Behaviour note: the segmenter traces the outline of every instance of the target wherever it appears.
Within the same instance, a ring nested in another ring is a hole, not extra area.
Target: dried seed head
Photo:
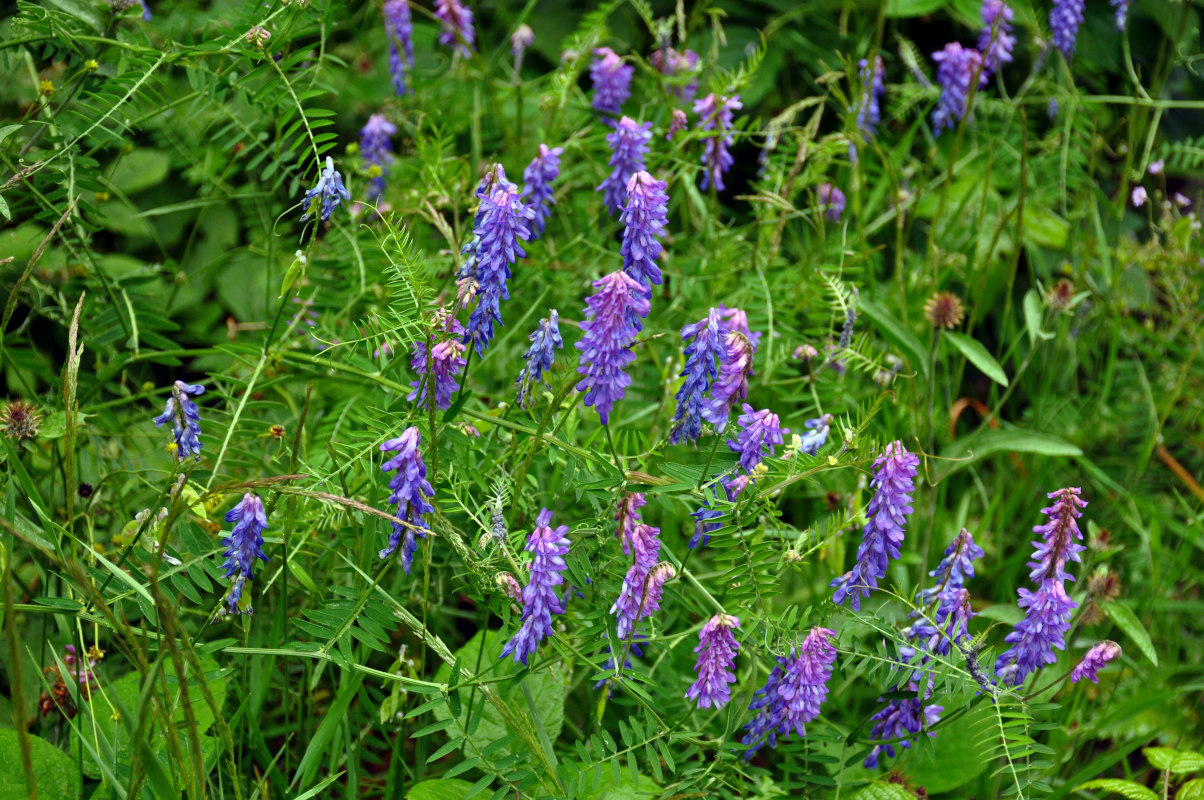
[[[1121,583],[1118,575],[1106,567],[1102,567],[1096,571],[1089,577],[1087,586],[1090,596],[1102,600],[1114,600],[1121,595]]]
[[[924,306],[924,316],[934,328],[951,329],[961,324],[964,318],[964,306],[961,298],[951,292],[939,292],[929,297]]]
[[[11,439],[19,441],[33,439],[37,434],[42,421],[42,417],[33,405],[19,400],[8,403],[0,414],[0,432]]]
[[[272,438],[276,440],[282,440],[284,437],[286,432],[284,426],[278,424],[274,424],[269,428],[269,433]]]
[[[1063,277],[1053,285],[1048,291],[1046,297],[1047,303],[1050,309],[1056,312],[1066,311],[1070,308],[1075,292],[1075,287],[1072,281]]]

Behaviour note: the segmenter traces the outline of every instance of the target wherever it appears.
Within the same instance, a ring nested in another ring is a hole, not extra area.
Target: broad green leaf
[[[1027,333],[1031,345],[1035,345],[1038,339],[1048,340],[1053,338],[1054,334],[1041,328],[1043,312],[1041,298],[1036,290],[1030,289],[1025,295],[1023,302],[1023,309]]]
[[[950,331],[946,331],[944,335],[959,351],[981,371],[990,378],[1004,387],[1008,386],[1008,379],[1003,369],[982,344],[975,339],[965,334]]]
[[[120,160],[111,179],[112,186],[119,191],[128,195],[156,186],[165,180],[169,172],[170,160],[166,153],[153,149],[142,148],[134,150]]]
[[[933,794],[949,791],[970,782],[980,775],[991,762],[991,746],[980,734],[992,722],[993,712],[988,704],[982,704],[938,731],[932,747],[926,747],[910,762],[908,770],[911,777]]]
[[[0,215],[3,215],[6,220],[11,220],[11,213],[7,201],[0,195]]]
[[[1204,755],[1190,751],[1180,751],[1170,766],[1170,772],[1178,774],[1188,773],[1198,771],[1204,767]]]
[[[977,617],[998,621],[1013,626],[1024,618],[1024,611],[1013,603],[995,603],[976,612]]]
[[[1143,754],[1152,766],[1160,770],[1166,770],[1170,765],[1178,754],[1178,751],[1172,748],[1164,747],[1150,747],[1142,749]]]
[[[926,377],[929,373],[928,352],[917,337],[900,321],[883,308],[872,301],[862,298],[858,304],[858,310],[864,316],[878,329],[887,340],[901,349],[913,364],[917,365],[921,373]]]
[[[915,796],[903,786],[899,784],[875,781],[852,795],[852,800],[914,800]]]
[[[1158,659],[1149,634],[1134,612],[1124,603],[1117,601],[1101,603],[1102,608],[1107,616],[1112,620],[1141,651],[1150,661],[1154,666],[1158,666]]]
[[[71,757],[61,750],[43,739],[29,734],[32,768],[37,784],[39,800],[76,800],[80,795],[80,774]],[[18,737],[15,730],[0,730],[0,800],[27,800],[26,786]]]
[[[923,16],[938,11],[946,5],[946,0],[888,0],[886,12],[886,17],[901,18]]]
[[[940,480],[952,474],[964,466],[999,452],[1020,452],[1063,457],[1083,455],[1081,449],[1056,436],[1013,428],[998,429],[983,429],[955,441],[943,449],[940,455],[947,460]]]
[[[473,785],[467,781],[456,779],[441,778],[421,781],[410,788],[406,794],[406,800],[464,800]]]
[[[1150,747],[1143,749],[1143,753],[1152,766],[1160,770],[1180,774],[1194,772],[1204,768],[1204,755],[1191,751],[1184,751],[1166,747]]]
[[[1176,795],[1176,800],[1204,800],[1204,779],[1192,779],[1183,784],[1179,789]]]
[[[1116,779],[1097,779],[1078,785],[1074,791],[1097,790],[1118,794],[1130,800],[1159,800],[1159,796],[1148,788],[1132,781]]]

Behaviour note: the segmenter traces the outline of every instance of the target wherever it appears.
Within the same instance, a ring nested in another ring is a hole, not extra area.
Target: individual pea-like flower
[[[672,140],[677,133],[686,129],[688,125],[688,118],[685,111],[681,109],[674,109],[672,113],[670,125],[667,133],[665,137],[666,140]]]
[[[932,123],[936,134],[947,128],[952,129],[965,117],[972,85],[982,66],[982,56],[976,49],[963,47],[960,43],[950,42],[944,49],[933,54],[933,59],[938,63],[937,80],[942,90],[938,103],[932,114]]]
[[[667,221],[667,208],[668,198],[665,181],[657,180],[644,170],[632,174],[626,189],[626,201],[621,216],[624,227],[621,248],[625,272],[640,284],[644,298],[651,298],[651,286],[662,284],[661,271],[656,262],[664,249],[659,240],[664,234]],[[638,330],[643,327],[639,319],[633,316],[631,320]]]
[[[173,428],[175,455],[180,462],[194,456],[199,462],[202,446],[200,439],[201,430],[199,410],[192,398],[204,394],[206,388],[200,384],[191,385],[177,379],[174,383],[162,414],[153,418],[154,426],[159,427],[170,422]]]
[[[833,222],[839,221],[846,206],[846,198],[843,192],[838,188],[829,183],[821,183],[817,190],[817,198],[827,220]]]
[[[540,144],[539,153],[524,170],[524,186],[520,197],[528,204],[533,214],[532,221],[533,239],[537,239],[543,235],[547,218],[551,216],[551,207],[555,202],[552,184],[560,173],[560,157],[563,153],[563,147],[548,148],[545,144]]]
[[[408,74],[414,70],[413,37],[413,29],[410,9],[408,0],[386,0],[383,10],[386,33],[389,43],[389,68],[395,93],[399,96],[405,95],[408,90]]]
[[[1165,164],[1164,159],[1158,159],[1151,162],[1147,168],[1148,174],[1158,176],[1156,175],[1161,175],[1164,170]]]
[[[1074,55],[1078,30],[1084,19],[1085,0],[1054,0],[1049,17],[1049,22],[1054,45],[1068,61]]]
[[[306,191],[302,203],[304,213],[301,218],[302,222],[308,221],[320,206],[320,217],[322,221],[327,221],[335,209],[350,199],[350,194],[344,185],[341,174],[335,169],[333,159],[327,155],[325,162],[325,166],[320,172],[318,181],[313,188]]]
[[[360,150],[364,163],[371,166],[375,173],[369,183],[368,199],[373,202],[380,197],[386,186],[385,172],[394,159],[390,137],[396,133],[396,126],[387,120],[383,113],[372,114],[360,132]]]
[[[470,59],[475,46],[475,35],[472,10],[459,0],[435,0],[435,16],[442,22],[442,31],[438,38],[439,44],[453,48],[454,55]]]
[[[498,572],[495,578],[495,582],[498,588],[507,596],[519,603],[520,607],[523,603],[523,593],[522,588],[513,574],[506,572]]]
[[[738,455],[738,463],[746,472],[751,473],[766,455],[774,456],[774,448],[784,443],[784,435],[789,434],[789,429],[781,428],[778,416],[767,409],[756,411],[748,404],[742,406],[743,413],[737,420],[740,429],[736,440],[730,440],[726,443],[732,451]]]
[[[868,59],[863,59],[858,62],[858,74],[860,87],[856,110],[857,127],[862,136],[867,139],[874,135],[881,118],[880,102],[884,92],[884,65],[880,56],[874,55],[872,70]]]
[[[744,726],[747,732],[741,741],[750,748],[745,752],[745,758],[749,760],[764,743],[776,748],[778,735],[787,738],[792,732],[805,737],[805,724],[817,718],[828,692],[828,684],[837,652],[830,640],[835,634],[829,629],[813,627],[801,645],[791,651],[790,656],[780,656],[765,685],[755,693],[749,709],[759,713]]]
[[[726,426],[732,408],[736,403],[744,400],[748,394],[748,379],[752,372],[754,349],[753,341],[738,330],[731,330],[726,336],[720,359],[719,376],[712,386],[709,401],[702,410],[702,418],[716,427],[717,432],[722,432]]]
[[[520,73],[526,50],[535,42],[535,35],[530,26],[524,23],[519,25],[512,34],[511,39],[511,45],[512,55],[514,62],[514,69],[516,76]]]
[[[524,356],[524,366],[515,382],[518,387],[517,403],[521,407],[526,406],[530,398],[530,391],[544,379],[544,374],[553,366],[555,349],[563,349],[564,343],[558,327],[558,311],[552,308],[549,317],[541,319],[537,328],[529,336],[531,344]]]
[[[595,294],[587,299],[586,320],[579,324],[584,336],[575,345],[581,352],[578,372],[583,376],[576,388],[585,394],[584,405],[596,407],[603,425],[608,424],[609,416],[615,402],[623,397],[632,379],[624,370],[636,357],[630,348],[638,332],[629,320],[631,311],[640,316],[647,316],[650,302],[642,296],[642,287],[624,271],[619,270],[594,281]]]
[[[694,701],[699,709],[713,708],[720,709],[730,701],[730,684],[735,682],[734,662],[739,645],[732,630],[740,626],[738,617],[721,613],[714,616],[704,624],[699,633],[699,643],[694,650],[698,655],[695,668],[697,679],[686,692],[686,698]]]
[[[1134,208],[1139,208],[1145,205],[1148,200],[1148,194],[1146,189],[1142,186],[1137,186],[1133,188],[1130,198],[1131,202]]]
[[[1013,61],[1012,52],[1016,43],[1016,39],[1012,32],[1014,12],[1004,0],[983,0],[981,11],[983,26],[980,33],[978,47],[983,55],[982,72],[983,81],[990,74],[1000,69],[1004,65]]]
[[[722,356],[725,325],[717,309],[712,308],[703,320],[684,326],[680,336],[686,344],[684,352],[685,364],[680,376],[685,379],[675,396],[676,408],[669,435],[670,443],[677,444],[684,439],[693,443],[701,435],[703,407],[712,381],[718,377],[717,360]]]
[[[826,443],[833,420],[832,414],[823,414],[818,417],[804,421],[804,426],[810,430],[801,438],[798,451],[814,456],[818,454],[819,449]]]
[[[455,377],[468,363],[463,356],[466,346],[458,337],[463,337],[464,329],[455,317],[448,314],[441,325],[437,323],[435,327],[448,337],[440,341],[419,341],[414,344],[411,366],[417,376],[410,384],[412,390],[407,396],[407,400],[423,405],[427,399],[429,386],[433,375],[436,409],[445,410],[451,406],[453,394],[460,388]],[[433,371],[428,374],[428,345],[429,349],[429,360]]]
[[[644,157],[648,151],[652,125],[650,122],[641,124],[624,115],[620,120],[613,131],[607,135],[607,141],[613,153],[609,161],[612,171],[597,187],[597,191],[603,192],[603,199],[608,211],[611,215],[622,210],[626,197],[627,186],[633,174],[645,169]]]
[[[960,297],[950,292],[937,292],[927,299],[923,308],[924,316],[934,328],[951,329],[960,325],[964,318],[964,305]]]
[[[474,229],[473,269],[477,286],[476,294],[477,304],[473,310],[465,327],[465,342],[473,344],[478,354],[483,356],[494,336],[494,324],[501,324],[500,301],[509,299],[508,281],[511,276],[511,266],[521,257],[527,255],[518,242],[530,240],[531,233],[528,224],[535,214],[522,200],[514,184],[500,179],[490,195],[482,198]]]
[[[656,567],[660,549],[659,528],[640,523],[631,528],[629,544],[634,561],[625,576],[619,595],[610,610],[616,617],[616,633],[619,639],[626,639],[634,633],[637,623],[654,610],[646,608],[646,593],[651,575]],[[661,587],[668,576],[660,578]]]
[[[656,50],[651,54],[650,61],[657,70],[666,76],[673,77],[683,73],[695,73],[698,68],[699,57],[697,53],[691,50],[679,51],[671,47],[665,46]],[[678,81],[674,81],[669,90],[673,97],[679,102],[688,104],[692,102],[698,90],[698,82],[695,75],[688,83],[682,84]]]
[[[386,441],[380,445],[381,451],[396,453],[380,467],[385,472],[396,471],[388,486],[392,489],[388,502],[396,505],[396,517],[406,523],[393,522],[388,544],[378,554],[381,559],[389,557],[401,546],[401,558],[406,574],[410,573],[413,556],[417,548],[416,537],[425,538],[428,526],[423,516],[435,508],[426,500],[434,495],[433,488],[427,479],[427,470],[419,448],[421,437],[417,427],[409,427],[398,437]]]
[[[564,559],[570,548],[567,525],[551,528],[552,512],[544,508],[538,515],[536,528],[530,535],[525,549],[532,555],[529,581],[523,590],[522,599],[523,609],[521,627],[504,646],[501,657],[513,656],[515,662],[526,665],[531,654],[535,652],[540,642],[552,633],[551,615],[564,613],[564,607],[557,595],[557,587],[564,582],[563,574],[567,567]]]
[[[619,115],[622,105],[630,96],[634,67],[623,63],[622,58],[609,47],[598,47],[593,52],[596,57],[589,68],[593,89],[592,108],[606,113]]]
[[[269,560],[263,551],[263,533],[267,527],[267,516],[261,501],[254,493],[246,493],[241,501],[225,515],[225,521],[236,523],[229,536],[220,541],[227,548],[223,555],[226,559],[222,566],[225,571],[225,577],[233,581],[226,599],[230,613],[239,613],[245,584],[253,578],[254,565],[256,558],[265,562]],[[254,611],[248,601],[243,613],[250,614]]]
[[[874,475],[871,485],[874,491],[867,510],[867,521],[857,553],[857,562],[853,569],[832,581],[831,587],[835,589],[833,602],[839,605],[847,598],[853,610],[859,610],[861,598],[867,598],[886,572],[889,561],[900,557],[900,547],[904,539],[906,518],[913,510],[910,505],[919,459],[907,451],[900,440],[887,445],[883,453],[874,461]]]
[[[743,107],[738,94],[726,98],[713,93],[706,97],[696,100],[692,110],[701,117],[697,126],[699,130],[719,132],[706,139],[702,162],[705,167],[701,181],[701,188],[704,192],[713,184],[716,191],[725,191],[723,176],[734,162],[729,150],[735,139],[730,133],[733,127],[733,116],[735,111]]]
[[[1116,642],[1105,640],[1094,644],[1087,652],[1083,658],[1073,669],[1070,677],[1071,683],[1076,683],[1083,679],[1087,679],[1094,683],[1098,684],[1098,672],[1109,662],[1121,655],[1122,649]]]

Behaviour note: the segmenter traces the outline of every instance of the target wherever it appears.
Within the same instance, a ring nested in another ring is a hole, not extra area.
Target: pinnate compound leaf
[[[1131,800],[1158,800],[1158,795],[1148,788],[1132,781],[1117,779],[1097,779],[1078,785],[1074,791],[1096,790],[1120,795]]]

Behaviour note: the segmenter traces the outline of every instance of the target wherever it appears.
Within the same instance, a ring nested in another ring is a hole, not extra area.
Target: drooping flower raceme
[[[302,223],[307,221],[320,206],[320,217],[322,221],[327,221],[335,209],[350,199],[350,194],[344,185],[341,174],[335,169],[333,159],[327,155],[325,162],[325,166],[320,172],[318,181],[313,188],[306,191],[302,203],[304,213],[301,218]]]
[[[563,573],[567,568],[564,558],[569,551],[568,526],[562,525],[554,529],[551,526],[552,512],[544,508],[538,515],[536,528],[530,535],[525,549],[531,554],[530,577],[522,596],[523,609],[521,627],[504,646],[501,657],[512,655],[516,663],[527,664],[529,656],[535,652],[540,642],[552,633],[551,615],[564,613],[564,607],[557,595],[557,587],[564,582]]]
[[[624,227],[621,248],[625,272],[641,285],[643,297],[651,299],[651,285],[660,285],[662,280],[661,272],[656,261],[664,249],[659,240],[664,234],[667,218],[668,196],[666,190],[666,182],[657,180],[644,170],[633,173],[628,182],[626,190],[626,201],[621,216]],[[632,321],[638,330],[643,327],[638,317],[632,317]]]
[[[652,125],[650,122],[641,124],[624,115],[606,139],[613,152],[608,164],[613,168],[611,174],[596,188],[603,193],[604,203],[611,215],[621,211],[626,199],[626,190],[631,177],[635,173],[645,169],[644,157],[648,151]]]
[[[699,632],[699,643],[695,650],[698,656],[695,668],[697,679],[686,692],[686,698],[694,701],[699,709],[713,708],[720,709],[730,701],[730,684],[735,682],[734,666],[736,653],[739,647],[732,630],[740,625],[739,619],[731,615],[720,613],[708,620]]]
[[[528,336],[532,344],[524,356],[525,364],[515,382],[518,387],[517,403],[521,406],[525,406],[529,400],[531,389],[539,384],[545,374],[552,366],[554,359],[554,349],[563,349],[564,344],[558,326],[558,311],[552,308],[548,318],[541,319],[538,327]]]
[[[680,374],[685,380],[676,394],[676,409],[670,432],[670,443],[677,444],[684,439],[693,443],[701,435],[703,406],[706,394],[718,373],[716,362],[722,355],[723,345],[722,341],[726,327],[717,309],[711,308],[706,318],[683,327],[681,337],[686,344],[684,352],[685,360],[684,368]]]
[[[399,96],[405,95],[408,89],[407,75],[414,69],[413,40],[413,27],[408,0],[387,0],[384,5],[383,12],[387,37],[389,41],[389,66],[395,93]]]
[[[629,320],[631,310],[638,316],[647,316],[650,301],[642,297],[642,287],[621,269],[594,282],[595,294],[587,299],[586,319],[580,326],[584,337],[574,345],[581,351],[578,372],[583,376],[575,388],[585,394],[584,405],[596,407],[603,425],[607,424],[614,403],[623,397],[632,379],[624,370],[636,357],[630,348],[638,332]]]
[[[871,69],[869,60],[863,59],[858,62],[858,74],[861,85],[861,89],[856,112],[857,127],[862,135],[867,139],[873,136],[880,121],[880,102],[884,92],[884,65],[880,56],[874,55],[873,60],[873,68]]]
[[[594,49],[595,60],[591,64],[590,73],[593,89],[592,107],[605,113],[620,114],[622,104],[630,97],[631,85],[635,67],[623,63],[622,58],[607,46]]]
[[[1072,58],[1075,51],[1078,29],[1084,19],[1085,0],[1054,0],[1049,17],[1050,28],[1054,45],[1064,56],[1068,60]]]
[[[610,610],[616,617],[616,633],[619,639],[626,639],[634,633],[636,624],[654,610],[645,607],[646,586],[657,562],[661,545],[658,529],[642,523],[632,527],[629,544],[633,557],[633,563],[626,574],[619,595]],[[663,577],[660,582],[663,588]]]
[[[645,494],[637,492],[624,494],[620,500],[616,511],[615,520],[618,524],[615,535],[620,542],[625,555],[631,555],[631,543],[634,530],[640,525],[642,519],[638,510],[646,505]]]
[[[1070,679],[1073,684],[1086,679],[1098,684],[1098,671],[1121,654],[1121,647],[1113,641],[1107,640],[1096,643],[1091,647],[1080,662],[1073,668]]]
[[[181,461],[194,456],[199,462],[202,445],[199,438],[201,433],[199,408],[191,398],[202,395],[205,391],[205,387],[199,384],[191,385],[177,379],[173,385],[171,393],[166,401],[163,413],[152,420],[157,428],[169,422],[172,423],[176,458]]]
[[[839,222],[846,205],[846,198],[843,191],[829,183],[821,183],[817,189],[817,198],[827,220],[833,222]]]
[[[670,125],[665,137],[666,140],[672,140],[677,133],[686,129],[688,125],[688,118],[685,111],[681,109],[674,109],[672,113]]]
[[[465,330],[454,316],[448,315],[442,325],[435,326],[450,338],[432,344],[429,359],[434,371],[428,375],[428,341],[419,341],[414,344],[411,366],[418,378],[410,383],[413,390],[407,395],[407,400],[416,401],[420,405],[425,404],[432,374],[435,385],[436,409],[445,410],[451,406],[453,394],[460,388],[454,377],[466,366],[467,362],[463,355],[467,346],[458,338],[463,336]]]
[[[717,191],[725,191],[723,176],[734,162],[729,150],[734,141],[733,136],[729,133],[733,127],[733,113],[743,107],[738,95],[723,97],[713,93],[694,102],[693,111],[701,117],[697,128],[706,131],[718,131],[719,133],[706,139],[702,162],[705,167],[701,182],[701,189],[705,191],[713,184]]]
[[[1116,30],[1122,32],[1126,30],[1129,5],[1129,0],[1111,0],[1111,4],[1114,10],[1114,21]]]
[[[750,747],[745,754],[745,759],[750,759],[765,742],[776,748],[778,735],[786,738],[793,732],[805,737],[805,724],[817,718],[828,691],[827,685],[837,653],[831,642],[834,632],[826,628],[814,627],[803,642],[787,656],[780,656],[765,685],[756,692],[748,708],[759,713],[744,726],[746,733],[741,741]]]
[[[982,77],[984,81],[989,74],[998,70],[1004,65],[1013,61],[1012,52],[1016,43],[1016,39],[1012,32],[1013,11],[1004,0],[984,0],[981,9],[981,14],[983,25],[980,35],[978,47],[983,56]]]
[[[1020,607],[1025,610],[1025,616],[1004,639],[1012,646],[999,656],[995,664],[996,676],[1014,686],[1020,685],[1028,675],[1057,660],[1055,650],[1065,649],[1064,637],[1070,626],[1069,617],[1078,604],[1066,594],[1065,581],[1074,579],[1065,570],[1067,562],[1079,562],[1083,547],[1075,542],[1083,538],[1076,522],[1087,503],[1080,498],[1080,488],[1070,487],[1050,493],[1048,497],[1055,500],[1054,504],[1041,510],[1050,519],[1046,524],[1034,527],[1034,532],[1041,535],[1041,540],[1035,543],[1034,559],[1028,563],[1031,579],[1039,586],[1035,592],[1022,588],[1018,589]]]
[[[915,682],[906,684],[906,690],[916,692],[916,696],[896,699],[886,702],[880,710],[871,717],[875,722],[870,733],[870,738],[876,740],[888,740],[901,739],[897,743],[900,747],[911,748],[912,738],[939,722],[944,707],[926,702],[931,694],[931,684],[926,684],[921,698],[921,691]],[[893,743],[883,743],[874,747],[863,763],[867,769],[877,768],[881,754],[891,758],[897,754]],[[936,736],[930,732],[928,736]]]
[[[752,372],[754,349],[752,341],[744,334],[738,330],[731,330],[726,336],[720,359],[719,376],[712,386],[709,401],[702,411],[702,418],[716,427],[717,431],[722,432],[726,426],[732,406],[748,397],[748,379]]]
[[[698,54],[691,50],[678,51],[671,47],[665,46],[654,51],[650,56],[650,60],[654,67],[663,74],[671,77],[683,73],[692,73],[697,70],[699,58]],[[684,85],[673,85],[669,91],[675,97],[677,101],[688,104],[692,102],[698,90],[698,80],[694,78]]]
[[[751,330],[746,312],[738,307],[729,308],[722,304],[718,307],[730,330],[739,332],[748,339],[754,354],[757,350],[763,332]]]
[[[222,566],[225,571],[225,577],[233,581],[226,599],[230,613],[239,613],[245,584],[253,578],[255,560],[269,561],[263,550],[263,533],[267,527],[267,517],[261,501],[254,493],[246,493],[240,503],[225,514],[225,521],[236,523],[229,536],[220,541],[227,548],[224,554],[226,559]],[[250,614],[254,611],[247,601],[244,613]]]
[[[435,16],[441,21],[443,29],[438,38],[440,45],[452,47],[456,56],[467,58],[471,57],[472,51],[475,47],[475,35],[472,10],[459,0],[435,0]]]
[[[942,130],[955,128],[960,120],[965,116],[971,87],[982,66],[982,56],[976,49],[963,47],[960,43],[953,42],[946,45],[944,49],[933,54],[933,59],[938,63],[937,80],[942,90],[938,103],[932,114],[932,122],[935,133],[939,134]]]
[[[381,452],[395,452],[394,456],[381,466],[383,472],[397,472],[388,484],[392,491],[388,499],[389,504],[396,504],[395,516],[408,524],[392,523],[392,531],[387,546],[378,553],[381,559],[389,557],[401,546],[401,560],[406,573],[410,573],[413,556],[417,548],[416,537],[425,538],[428,526],[423,516],[435,509],[426,499],[434,495],[434,491],[427,478],[427,470],[419,448],[421,437],[417,427],[409,427],[400,436],[386,441],[380,446]]]
[[[738,464],[750,475],[766,454],[773,456],[775,446],[784,444],[784,435],[789,434],[789,429],[781,428],[778,416],[767,409],[756,411],[748,404],[742,406],[743,413],[737,420],[740,429],[736,440],[727,441],[729,448],[739,456]]]
[[[385,173],[394,159],[390,137],[396,133],[396,126],[387,120],[383,114],[378,113],[370,116],[369,120],[362,129],[360,135],[360,150],[364,163],[370,166],[370,172],[375,172],[369,183],[368,199],[373,202],[380,197],[386,186]]]
[[[533,212],[522,201],[513,183],[498,181],[491,194],[482,199],[474,234],[476,245],[474,253],[477,303],[470,316],[465,332],[465,342],[474,344],[477,354],[483,356],[494,335],[494,323],[501,323],[500,302],[509,298],[508,281],[511,276],[511,267],[517,259],[526,255],[519,242],[529,240],[531,234],[527,222],[533,218]]]
[[[538,156],[531,161],[524,172],[524,186],[522,190],[521,197],[529,206],[533,214],[532,220],[533,238],[537,239],[544,234],[546,220],[551,214],[551,206],[555,204],[552,187],[552,183],[559,176],[560,164],[559,160],[564,151],[562,147],[550,148],[540,143]]]
[[[839,605],[847,598],[853,610],[859,610],[861,599],[869,597],[871,590],[877,588],[879,580],[885,576],[889,560],[898,558],[904,537],[906,518],[913,510],[910,505],[919,459],[907,451],[900,440],[890,443],[874,463],[874,476],[871,484],[874,491],[867,510],[867,521],[857,553],[857,562],[853,569],[832,581],[831,586],[836,589],[832,601]]]
[[[514,70],[516,77],[520,73],[526,50],[535,42],[535,35],[530,26],[524,23],[519,25],[512,34],[511,39],[512,56],[514,61]]]

